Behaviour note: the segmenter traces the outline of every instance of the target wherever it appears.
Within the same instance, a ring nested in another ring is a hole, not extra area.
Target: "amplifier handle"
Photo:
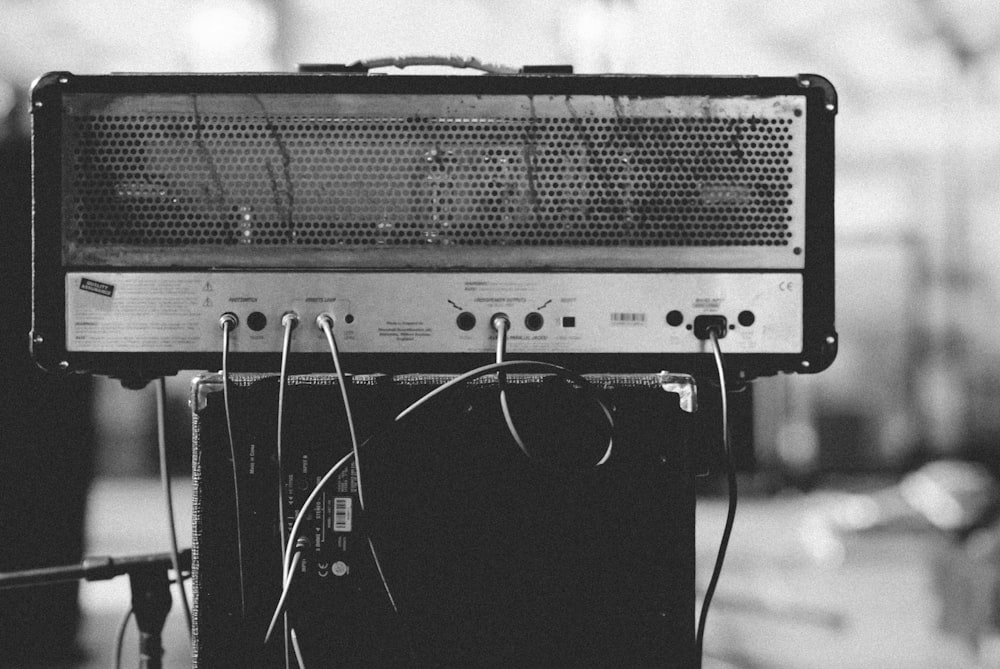
[[[491,74],[516,74],[535,71],[531,65],[521,70],[509,66],[485,63],[474,57],[463,58],[459,56],[412,55],[408,56],[379,58],[359,61],[347,65],[339,64],[300,64],[297,69],[301,73],[366,73],[372,69],[391,67],[404,68],[414,66],[445,66],[460,69],[475,69]]]

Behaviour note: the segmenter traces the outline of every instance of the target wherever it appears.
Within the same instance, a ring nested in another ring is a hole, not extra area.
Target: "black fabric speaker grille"
[[[771,118],[728,116],[481,118],[356,118],[238,114],[74,114],[66,119],[64,202],[66,242],[77,245],[208,246],[305,246],[348,249],[429,246],[655,247],[712,246],[784,247],[801,244],[794,221],[801,206],[803,157],[791,148],[804,123],[790,114]]]

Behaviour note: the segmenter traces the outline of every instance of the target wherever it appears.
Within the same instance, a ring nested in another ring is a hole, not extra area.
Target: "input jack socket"
[[[335,317],[331,313],[323,312],[316,317],[315,322],[318,329],[324,330],[324,324],[328,325],[332,329],[334,326],[336,321]]]
[[[502,312],[497,312],[490,319],[491,325],[495,331],[499,331],[501,322],[505,325],[505,330],[510,331],[511,321],[507,314]]]
[[[224,312],[219,318],[219,323],[220,329],[226,330],[227,329],[231,331],[237,328],[239,324],[239,319],[237,315],[231,312]]]

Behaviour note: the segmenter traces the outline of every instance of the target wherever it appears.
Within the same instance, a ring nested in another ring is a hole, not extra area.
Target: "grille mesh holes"
[[[246,115],[180,115],[80,115],[69,120],[71,158],[67,197],[73,216],[67,239],[81,245],[303,245],[365,247],[388,245],[685,246],[789,246],[795,201],[803,196],[793,187],[792,120],[787,118],[661,118],[355,119],[290,116],[271,119]]]

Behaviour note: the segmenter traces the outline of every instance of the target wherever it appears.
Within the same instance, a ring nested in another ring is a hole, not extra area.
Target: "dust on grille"
[[[64,195],[68,241],[84,245],[309,245],[324,247],[430,246],[789,246],[794,203],[804,197],[791,174],[801,156],[792,157],[793,120],[785,118],[620,117],[610,118],[391,119],[162,114],[149,116],[83,115],[69,118]]]

